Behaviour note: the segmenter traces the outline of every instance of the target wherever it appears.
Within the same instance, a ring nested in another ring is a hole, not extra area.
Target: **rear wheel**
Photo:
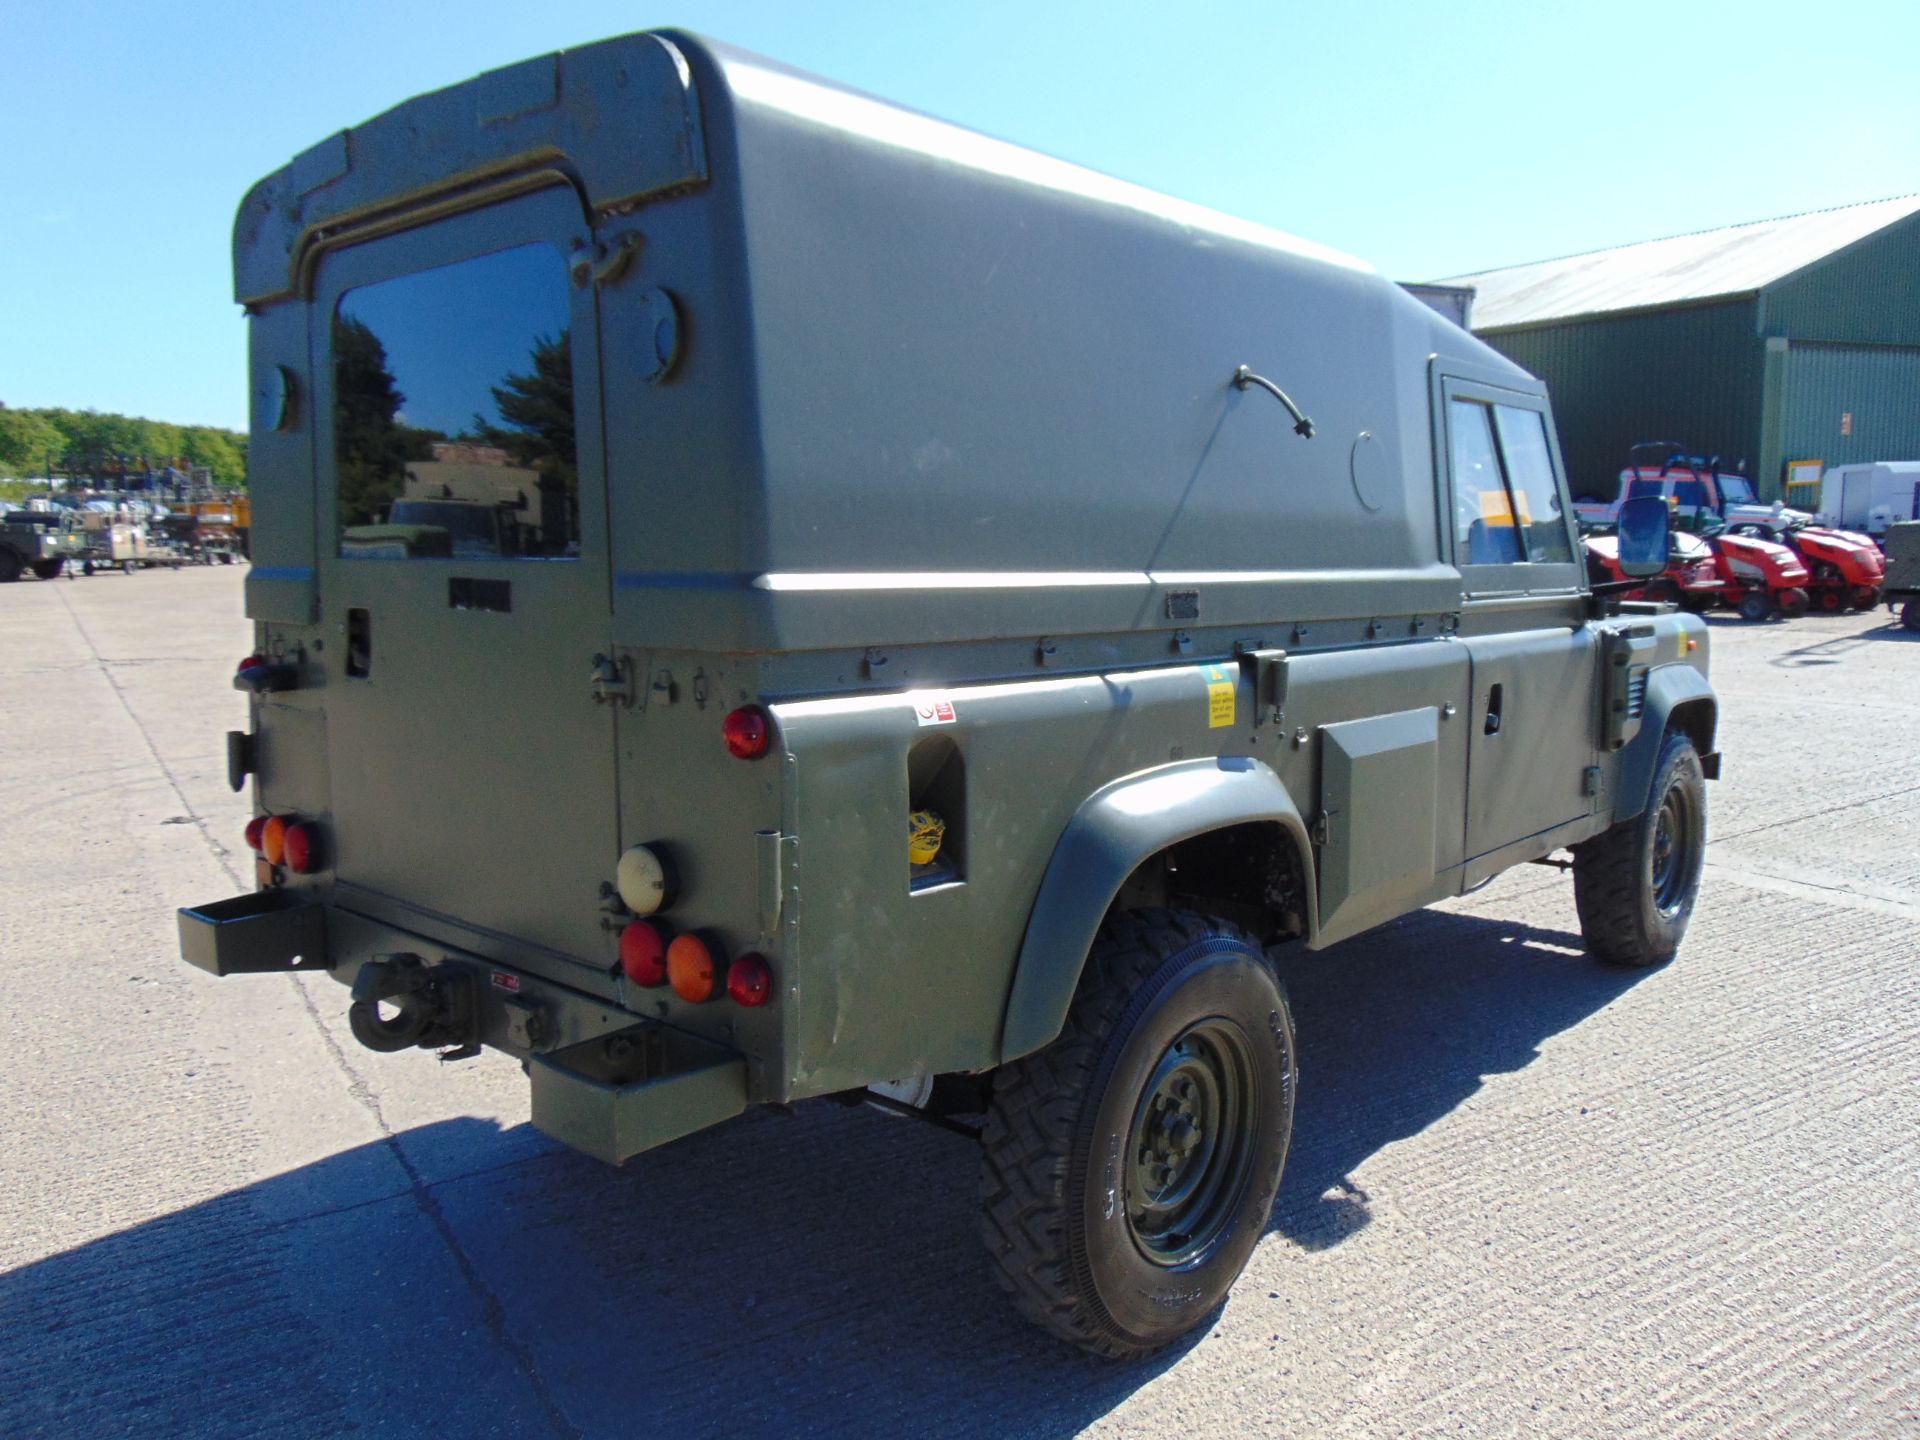
[[[64,557],[50,559],[38,560],[31,563],[32,572],[42,580],[56,579],[62,572],[65,566]]]
[[[1789,617],[1796,617],[1806,614],[1809,607],[1809,597],[1806,590],[1798,587],[1789,587],[1778,591],[1777,602],[1782,613]]]
[[[1245,933],[1208,917],[1183,911],[1141,910],[1111,916],[1095,941],[1061,1035],[1047,1048],[1001,1069],[983,1136],[983,1231],[1000,1283],[1028,1319],[1081,1347],[1109,1357],[1137,1357],[1167,1345],[1199,1324],[1221,1302],[1266,1228],[1291,1136],[1296,1068],[1292,1024],[1285,996],[1265,956]]]
[[[1861,585],[1854,588],[1852,599],[1853,608],[1859,612],[1866,612],[1877,608],[1882,594],[1878,587]]]
[[[1903,628],[1912,631],[1920,632],[1920,600],[1909,599],[1905,602],[1901,611],[1901,621]]]
[[[137,568],[136,562],[131,559],[127,559],[120,562],[120,568],[124,574],[130,575],[134,574]]]
[[[18,553],[4,546],[0,546],[0,583],[11,583],[18,580],[23,570],[23,563]]]
[[[1845,608],[1848,598],[1847,592],[1840,587],[1827,586],[1813,592],[1813,602],[1823,613],[1838,613]]]
[[[1751,621],[1765,620],[1772,614],[1773,604],[1764,590],[1752,589],[1743,593],[1738,603],[1737,609],[1742,618]]]
[[[1669,732],[1663,740],[1646,811],[1573,848],[1575,903],[1589,952],[1608,964],[1641,967],[1665,963],[1676,952],[1690,921],[1704,864],[1707,813],[1704,774],[1692,740],[1682,732]]]

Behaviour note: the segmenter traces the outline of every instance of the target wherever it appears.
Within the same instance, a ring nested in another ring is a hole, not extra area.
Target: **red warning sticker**
[[[516,975],[506,972],[496,972],[491,973],[491,983],[494,988],[513,993],[519,992],[521,985],[520,978]]]
[[[922,692],[911,697],[914,701],[917,724],[921,727],[954,723],[956,719],[955,708],[951,700],[941,694]]]

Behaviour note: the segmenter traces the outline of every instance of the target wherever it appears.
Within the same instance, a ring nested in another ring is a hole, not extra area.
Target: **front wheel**
[[[52,580],[58,578],[65,566],[65,557],[31,561],[31,568],[36,577],[43,580]]]
[[[1880,602],[1881,594],[1879,587],[1875,586],[1861,585],[1855,587],[1852,597],[1852,603],[1855,611],[1863,613],[1876,609]]]
[[[1797,617],[1806,614],[1809,608],[1809,598],[1807,590],[1797,587],[1785,587],[1778,592],[1777,599],[1781,612],[1788,617]]]
[[[1197,1326],[1221,1303],[1267,1226],[1291,1136],[1296,1067],[1292,1022],[1284,993],[1266,957],[1249,937],[1229,925],[1189,911],[1140,910],[1111,916],[1094,941],[1062,1033],[1049,1047],[1001,1069],[983,1136],[983,1231],[1000,1283],[1027,1318],[1075,1345],[1109,1357],[1138,1357],[1165,1346]]]
[[[1677,950],[1691,918],[1704,864],[1707,810],[1704,776],[1697,751],[1688,735],[1675,731],[1664,736],[1646,811],[1573,848],[1576,909],[1590,954],[1609,964],[1643,967],[1666,963]]]
[[[1765,591],[1760,589],[1748,589],[1741,596],[1737,605],[1738,612],[1742,618],[1751,621],[1760,621],[1769,618],[1773,608],[1771,600]]]
[[[1910,599],[1904,602],[1901,612],[1901,621],[1903,628],[1909,631],[1920,631],[1920,600]]]

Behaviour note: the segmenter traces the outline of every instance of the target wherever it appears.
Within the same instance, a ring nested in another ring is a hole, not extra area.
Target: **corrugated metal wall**
[[[1805,344],[1795,340],[1788,351],[1784,392],[1784,460],[1821,459],[1828,466],[1874,460],[1920,459],[1920,347]],[[1843,416],[1850,416],[1850,434],[1842,434]]]
[[[1763,343],[1757,336],[1754,299],[1741,300],[1549,324],[1533,328],[1481,334],[1481,338],[1545,381],[1550,390],[1571,486],[1576,495],[1613,497],[1630,445],[1642,440],[1673,440],[1733,463],[1758,460],[1762,405]]]
[[[1762,291],[1759,316],[1761,332],[1801,340],[1864,344],[1920,346],[1920,219],[1917,215]]]

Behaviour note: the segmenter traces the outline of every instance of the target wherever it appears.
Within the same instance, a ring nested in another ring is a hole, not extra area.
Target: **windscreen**
[[[334,432],[340,554],[368,558],[480,557],[554,559],[577,557],[580,535],[568,278],[562,258],[550,245],[528,245],[351,289],[338,300],[331,327],[335,392]]]

